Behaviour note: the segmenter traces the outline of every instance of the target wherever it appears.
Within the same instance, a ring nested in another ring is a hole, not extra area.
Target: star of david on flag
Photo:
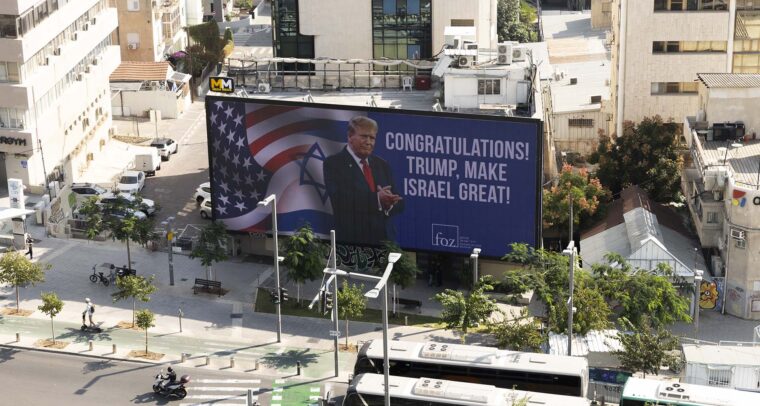
[[[277,195],[278,229],[283,232],[291,232],[308,222],[317,234],[328,235],[332,224],[332,210],[324,182],[322,168],[325,158],[340,151],[346,144],[348,122],[358,112],[319,109],[306,107],[265,104],[252,101],[247,102],[218,100],[207,104],[212,176],[212,202],[215,218],[224,222],[229,230],[248,232],[263,232],[270,228],[271,208],[256,206],[259,201],[272,194]]]

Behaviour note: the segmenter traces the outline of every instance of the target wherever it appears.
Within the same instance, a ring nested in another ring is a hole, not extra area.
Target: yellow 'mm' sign
[[[234,93],[234,79],[227,77],[209,77],[209,85],[210,91],[214,92],[227,93]]]

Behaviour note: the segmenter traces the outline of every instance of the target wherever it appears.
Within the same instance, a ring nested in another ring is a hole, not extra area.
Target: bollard
[[[181,352],[181,363],[183,363],[187,361],[187,354],[183,352],[182,354]]]
[[[89,351],[93,351],[93,340],[88,340]]]
[[[234,368],[235,366],[235,358],[236,357],[232,356],[230,358],[230,368]]]
[[[205,366],[209,366],[210,364],[210,356],[205,356]]]
[[[296,362],[297,370],[297,375],[300,376],[301,374],[301,365],[300,361],[298,361]]]
[[[116,354],[117,350],[117,348],[116,344],[113,344],[112,347],[112,354]]]
[[[405,326],[408,326],[408,316],[404,316],[404,322]]]
[[[20,342],[20,333],[17,332],[16,335],[16,342]]]
[[[247,401],[246,405],[248,406],[252,406],[253,404],[253,390],[249,388],[248,390],[247,388]]]
[[[183,313],[181,308],[180,307],[178,312],[179,322],[179,328],[180,334],[182,331],[182,321]]]
[[[254,370],[258,370],[259,368],[259,361],[260,360],[256,359],[254,361]]]

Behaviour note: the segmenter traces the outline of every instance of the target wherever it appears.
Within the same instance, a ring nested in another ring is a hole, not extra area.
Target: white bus
[[[525,406],[590,406],[590,401],[582,398],[542,393],[528,392],[511,389],[498,388],[494,386],[428,378],[410,378],[390,376],[389,381],[391,404],[395,406],[440,406],[449,405],[472,406],[512,406],[525,404]],[[380,374],[362,374],[355,377],[348,389],[342,406],[384,406],[384,377]]]
[[[716,387],[637,378],[628,378],[624,387],[619,406],[651,406],[658,405],[681,406],[755,406],[760,405],[760,393],[743,391],[732,389]]]
[[[588,361],[581,357],[558,356],[538,353],[508,351],[490,347],[427,342],[389,341],[389,369],[391,375],[415,378],[425,377],[490,385],[503,388],[570,396],[586,397],[588,385]],[[359,351],[353,375],[365,373],[383,373],[383,351],[382,340],[373,340],[364,344]]]

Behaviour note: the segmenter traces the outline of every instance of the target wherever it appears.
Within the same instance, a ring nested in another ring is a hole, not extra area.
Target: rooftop
[[[600,95],[602,100],[609,100],[610,96],[609,80],[611,71],[609,61],[592,61],[560,64],[554,65],[554,69],[563,76],[559,79],[552,82],[551,87],[554,110],[557,113],[599,109],[602,101],[591,103],[591,97]],[[576,83],[571,85],[571,79],[575,79]]]
[[[743,142],[733,143],[725,141],[705,141],[704,137],[700,135],[699,139],[703,147],[703,161],[705,166],[720,166],[727,163],[737,184],[752,187],[758,187],[760,184],[760,140],[752,140]]]
[[[760,74],[736,73],[701,73],[696,76],[709,88],[753,88],[760,87]]]
[[[716,364],[723,365],[750,365],[755,366],[760,365],[760,346],[748,346],[706,345],[697,344],[691,345],[684,344],[683,351],[686,361],[690,363]]]

